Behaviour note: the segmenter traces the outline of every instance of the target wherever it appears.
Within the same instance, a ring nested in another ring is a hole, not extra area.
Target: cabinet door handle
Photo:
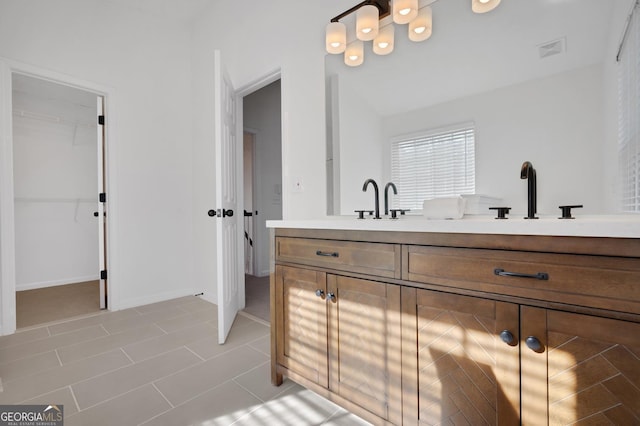
[[[320,250],[316,250],[316,255],[320,256],[331,257],[339,257],[339,253],[337,252],[325,252]]]
[[[539,339],[533,336],[530,336],[526,338],[525,342],[528,348],[535,352],[536,352],[540,353],[544,351],[544,348],[542,344]]]
[[[539,272],[536,274],[529,274],[514,272],[505,271],[504,269],[497,268],[493,270],[495,275],[504,276],[516,277],[525,278],[531,278],[541,280],[549,280],[549,274],[544,272]]]
[[[504,329],[499,335],[501,340],[505,343],[511,346],[515,346],[516,342],[514,335],[508,330]]]
[[[329,301],[334,302],[336,299],[336,297],[334,293],[332,292],[328,293],[327,294],[327,299],[328,303]]]
[[[315,291],[315,295],[318,297],[322,298],[324,295],[324,291],[322,289],[318,289]]]

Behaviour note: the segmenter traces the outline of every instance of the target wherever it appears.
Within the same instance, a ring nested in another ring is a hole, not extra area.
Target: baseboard
[[[41,282],[21,284],[16,283],[16,291],[30,290],[55,286],[85,282],[92,281],[100,279],[99,275],[93,275],[91,276],[86,276],[47,281]]]
[[[120,310],[130,308],[151,304],[173,299],[187,296],[191,296],[194,294],[193,291],[187,291],[183,289],[178,291],[174,291],[156,294],[151,294],[147,296],[139,298],[125,300],[121,300],[119,308]]]

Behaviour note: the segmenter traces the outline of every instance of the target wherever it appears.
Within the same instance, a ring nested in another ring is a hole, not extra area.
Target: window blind
[[[418,135],[393,139],[391,143],[391,169],[392,181],[398,186],[398,194],[393,197],[394,208],[411,209],[422,209],[424,200],[441,197],[463,194],[475,194],[475,133],[473,123],[466,123],[448,129],[428,131]]]
[[[621,210],[628,212],[640,212],[640,15],[638,11],[638,3],[637,1],[630,17],[629,23],[619,57],[618,70],[618,109],[619,113],[618,122],[619,165],[621,190]]]

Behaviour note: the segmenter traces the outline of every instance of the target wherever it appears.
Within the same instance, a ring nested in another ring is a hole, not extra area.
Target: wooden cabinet
[[[464,424],[474,425],[518,424],[520,408],[519,350],[518,346],[519,312],[516,304],[441,292],[404,287],[402,291],[403,371],[404,424],[413,425]],[[504,337],[514,340],[510,344],[502,341],[500,337],[502,332],[511,334]]]
[[[553,310],[521,306],[521,366],[522,388],[522,423],[530,425],[566,425],[581,424],[604,425],[640,425],[640,323]],[[535,351],[527,347],[526,340],[530,335],[541,342],[541,350]]]
[[[274,271],[271,282],[272,334],[272,382],[279,385],[285,375],[375,424],[431,425],[444,424],[499,425],[640,424],[640,240],[624,239],[560,237],[460,235],[320,230],[276,230],[274,244]]]
[[[605,425],[640,424],[640,324],[636,323],[453,294],[404,287],[402,296],[403,316],[403,366],[404,424],[421,425],[448,424],[494,425],[501,424],[550,425],[567,425],[579,423]]]
[[[401,387],[400,286],[324,273],[302,268],[277,265],[275,276],[275,298],[277,341],[276,359],[279,371],[317,390],[314,385],[324,388],[339,401],[347,402],[364,410],[358,413],[372,421],[379,419],[396,424],[401,424]]]
[[[293,268],[277,266],[275,284],[276,328],[279,332],[277,336],[277,361],[282,367],[324,387],[328,387],[327,328],[326,304],[323,297],[316,296],[316,292],[326,293],[326,274],[308,269]]]

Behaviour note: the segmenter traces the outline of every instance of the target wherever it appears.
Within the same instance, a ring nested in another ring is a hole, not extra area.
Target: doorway
[[[269,279],[270,241],[266,221],[282,219],[282,154],[281,111],[281,81],[278,79],[243,97],[244,165],[245,240],[245,311],[269,323]]]
[[[12,73],[13,182],[14,206],[16,325],[18,329],[44,323],[97,312],[106,306],[105,195],[97,196],[104,192],[104,119],[98,119],[102,115],[103,97],[87,91],[18,73]]]

